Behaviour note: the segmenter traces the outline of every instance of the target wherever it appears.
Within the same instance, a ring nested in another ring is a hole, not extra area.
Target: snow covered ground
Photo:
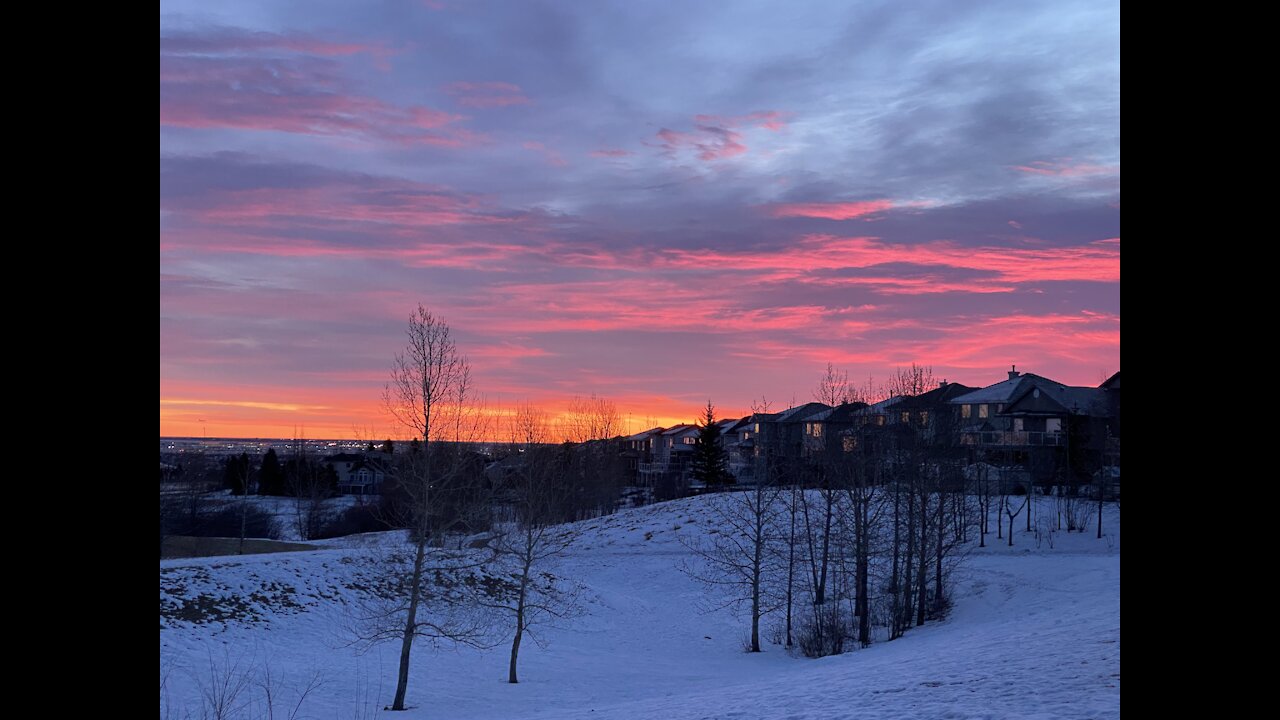
[[[276,695],[293,696],[315,675],[321,683],[306,699],[302,716],[321,718],[696,718],[1106,718],[1119,716],[1120,559],[1118,510],[1108,508],[1104,526],[1108,537],[1058,533],[1051,548],[1024,531],[1019,517],[1013,549],[989,536],[990,548],[976,549],[956,576],[956,606],[949,619],[912,630],[899,640],[819,661],[790,656],[774,644],[757,656],[741,652],[747,624],[728,613],[701,614],[704,589],[675,568],[688,552],[676,537],[706,532],[709,520],[704,499],[697,498],[632,510],[584,523],[584,535],[560,570],[587,586],[586,614],[547,633],[545,649],[527,641],[521,653],[519,685],[506,684],[508,645],[488,650],[433,649],[423,641],[414,650],[407,713],[378,713],[393,695],[398,646],[381,644],[362,654],[350,645],[349,614],[367,580],[369,552],[362,545],[387,543],[386,534],[324,542],[333,549],[272,555],[161,561],[161,717],[201,717],[201,692],[208,693],[216,677],[260,677],[269,666]],[[238,699],[245,716],[265,715],[261,689],[247,686]]]

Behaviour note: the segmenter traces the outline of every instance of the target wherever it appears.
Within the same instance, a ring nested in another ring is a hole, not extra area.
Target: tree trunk
[[[916,626],[924,625],[927,605],[927,562],[929,553],[928,548],[928,514],[927,505],[928,493],[922,483],[921,493],[920,516],[920,538],[918,576],[916,582],[917,597],[916,602]]]
[[[395,696],[391,710],[403,712],[409,672],[410,653],[416,630],[416,618],[420,597],[420,587],[425,559],[426,534],[424,528],[416,543],[415,557],[410,590],[410,603],[403,632]]]
[[[830,538],[833,513],[833,493],[829,490],[822,491],[826,497],[823,541],[822,548],[820,582],[818,586],[816,604],[824,604],[829,561]]]
[[[762,523],[758,520],[753,562],[752,591],[752,617],[751,640],[751,652],[756,653],[761,652],[759,637],[761,581],[761,571],[763,547],[763,530]]]
[[[796,526],[796,493],[795,488],[793,484],[790,512],[790,531],[788,543],[788,568],[786,598],[786,647],[791,648],[793,644],[793,599],[795,556]]]
[[[518,655],[523,633],[524,625],[524,616],[525,594],[524,590],[522,589],[518,603],[516,615],[516,629],[511,649],[509,667],[509,677],[508,682],[511,684],[518,684],[517,668]]]
[[[859,642],[861,647],[868,647],[870,643],[869,582],[869,544],[870,534],[868,526],[869,519],[868,508],[870,500],[867,490],[864,488],[859,491],[858,506],[855,510],[855,519],[858,524],[855,534],[857,544],[855,578],[857,598],[857,613],[859,617]]]
[[[943,568],[944,546],[943,529],[940,522],[939,523],[936,553],[935,580],[935,606],[939,606],[943,599]],[[939,512],[939,522],[941,520],[941,507]]]

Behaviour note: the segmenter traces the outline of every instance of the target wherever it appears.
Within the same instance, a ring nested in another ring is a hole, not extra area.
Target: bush
[[[796,641],[800,650],[806,657],[815,658],[840,654],[845,651],[845,642],[853,640],[852,625],[852,618],[835,602],[814,609],[801,615],[797,624]]]
[[[381,521],[371,505],[360,504],[348,508],[342,512],[326,516],[320,523],[314,539],[327,539],[369,532],[385,531],[389,527]]]
[[[237,504],[230,504],[214,509],[204,510],[193,516],[189,514],[179,515],[172,515],[166,518],[162,515],[162,523],[167,525],[164,529],[167,534],[172,535],[202,537],[240,537],[243,511],[244,529],[245,537],[277,539],[279,535],[272,514],[255,506],[241,507]]]

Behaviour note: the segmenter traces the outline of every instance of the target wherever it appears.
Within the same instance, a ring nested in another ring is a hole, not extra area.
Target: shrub
[[[239,537],[241,533],[243,511],[244,531],[245,537],[277,539],[280,535],[272,514],[258,507],[251,505],[242,509],[238,504],[229,504],[214,510],[203,512],[195,517],[194,521],[181,522],[171,529],[171,534],[201,537]]]
[[[369,532],[383,531],[388,529],[387,525],[379,519],[378,515],[371,505],[360,504],[352,506],[341,512],[328,515],[321,521],[315,539],[327,539]]]
[[[796,641],[800,650],[806,657],[815,658],[840,654],[845,651],[845,643],[853,638],[851,619],[838,603],[830,603],[801,614],[797,624]]]

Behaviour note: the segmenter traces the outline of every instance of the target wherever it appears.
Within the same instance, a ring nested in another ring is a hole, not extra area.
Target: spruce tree
[[[721,443],[721,434],[716,422],[713,405],[709,400],[706,409],[693,452],[691,473],[694,479],[701,482],[708,487],[720,487],[733,483],[734,479],[728,469],[728,460],[727,455]]]
[[[264,456],[259,478],[259,495],[283,495],[283,475],[275,449],[270,447]]]

